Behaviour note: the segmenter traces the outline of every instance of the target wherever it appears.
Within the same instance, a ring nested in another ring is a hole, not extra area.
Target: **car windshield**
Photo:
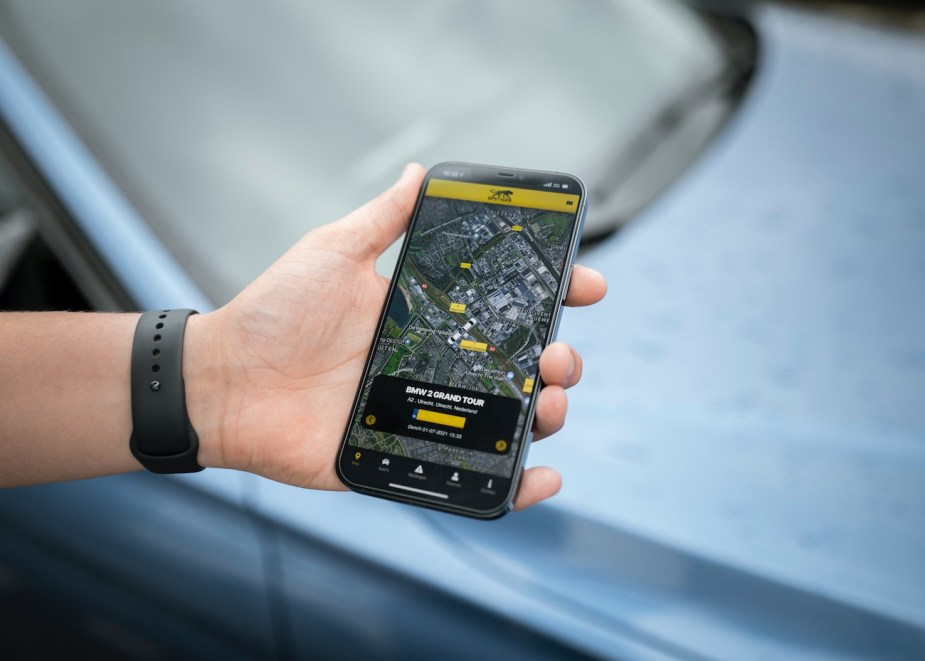
[[[308,229],[343,215],[388,185],[406,161],[434,162],[457,160],[565,171],[583,176],[595,189],[595,176],[665,106],[718,75],[725,65],[723,50],[711,30],[681,3],[630,0],[586,2],[578,12],[568,1],[440,2],[232,3],[173,0],[128,5],[117,0],[63,3],[40,0],[6,0],[0,4],[0,31],[47,93],[167,245],[217,305],[229,299]],[[395,248],[379,268],[390,272]]]

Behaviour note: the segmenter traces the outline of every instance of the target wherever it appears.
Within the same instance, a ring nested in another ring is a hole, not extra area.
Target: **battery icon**
[[[562,184],[561,187],[563,189],[568,189],[569,187],[569,185],[567,184]]]

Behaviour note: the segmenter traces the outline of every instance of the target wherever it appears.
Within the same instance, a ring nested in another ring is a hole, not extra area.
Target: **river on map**
[[[387,316],[395,322],[400,328],[404,328],[408,323],[410,316],[410,307],[408,299],[408,295],[403,288],[399,287],[397,292],[401,295],[394,295],[390,304]]]

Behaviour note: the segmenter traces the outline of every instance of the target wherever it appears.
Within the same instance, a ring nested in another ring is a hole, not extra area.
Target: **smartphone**
[[[347,425],[335,470],[348,488],[367,494],[478,518],[497,518],[511,509],[532,435],[531,430],[537,397],[542,387],[538,365],[541,351],[554,339],[584,216],[586,192],[579,178],[567,174],[458,163],[442,163],[429,170],[416,204]]]

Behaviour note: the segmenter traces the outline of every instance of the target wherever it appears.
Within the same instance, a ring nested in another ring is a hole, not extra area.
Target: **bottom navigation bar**
[[[497,507],[506,499],[511,483],[509,478],[453,467],[353,446],[347,448],[342,458],[344,472],[366,487],[394,492],[405,492],[411,498],[429,500],[485,510]]]

